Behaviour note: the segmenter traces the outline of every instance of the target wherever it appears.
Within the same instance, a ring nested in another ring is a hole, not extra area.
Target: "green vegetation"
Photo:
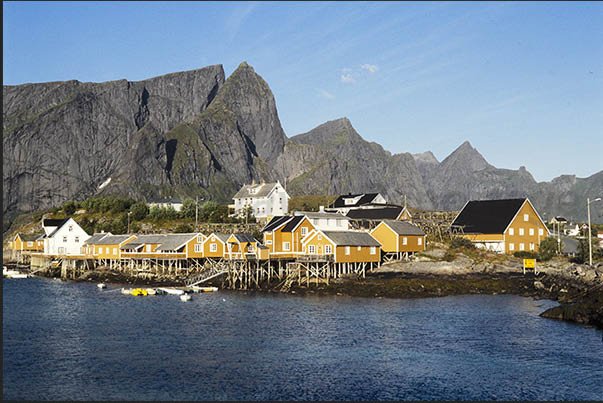
[[[546,261],[550,260],[553,256],[557,255],[559,248],[558,240],[555,238],[550,236],[540,242],[539,249],[537,259],[540,261]],[[563,248],[563,244],[561,244],[560,248]]]
[[[463,248],[470,249],[475,249],[475,247],[471,241],[469,239],[461,237],[453,237],[450,243],[450,247],[453,249]]]
[[[302,196],[292,196],[289,200],[289,212],[298,211],[319,211],[320,206],[326,207],[332,203],[337,197],[332,195],[304,195]]]

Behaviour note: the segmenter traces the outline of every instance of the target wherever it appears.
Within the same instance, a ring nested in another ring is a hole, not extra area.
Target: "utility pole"
[[[602,198],[597,198],[591,201],[587,197],[587,206],[588,226],[588,232],[589,238],[588,236],[589,252],[589,266],[592,266],[592,238],[591,240],[592,234],[591,228],[590,211],[590,204],[593,202],[602,200],[600,199]]]
[[[195,230],[197,229],[198,223],[198,195],[196,198],[196,203],[195,220]]]

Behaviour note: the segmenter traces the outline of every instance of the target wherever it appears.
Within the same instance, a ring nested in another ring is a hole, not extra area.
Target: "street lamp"
[[[129,235],[130,231],[130,216],[132,213],[130,210],[127,214],[127,220],[128,224],[127,227],[128,227],[127,232]]]
[[[590,210],[590,204],[593,202],[600,201],[601,199],[600,197],[591,201],[591,200],[587,198],[587,205],[588,225],[588,230],[589,236],[588,240],[589,246],[589,266],[592,266],[592,241],[591,239],[592,235],[591,231]]]

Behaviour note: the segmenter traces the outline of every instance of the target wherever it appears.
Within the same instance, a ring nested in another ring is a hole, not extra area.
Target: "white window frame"
[[[117,255],[117,248],[113,248],[113,254],[116,255]]]
[[[524,228],[519,228],[519,236],[523,236],[524,234]]]
[[[376,253],[376,248],[375,246],[371,246],[370,249],[370,253],[371,255],[375,255]]]
[[[541,228],[539,228],[538,232],[539,236],[543,236],[544,234],[544,230]]]
[[[283,241],[282,246],[283,251],[290,251],[291,245],[290,247],[290,242],[286,241]]]
[[[303,236],[307,235],[307,227],[302,227],[301,230],[301,235]]]
[[[534,251],[535,249],[535,244],[533,243],[529,243],[529,245],[530,251]]]
[[[203,241],[203,237],[202,235],[198,235],[197,238],[197,243],[201,244]]]
[[[101,247],[99,247],[98,252],[100,254],[104,253],[103,252],[103,248]]]
[[[514,243],[509,243],[509,251],[514,251]]]
[[[27,246],[33,246],[33,241],[28,241],[27,244]]]
[[[217,252],[217,243],[211,243],[210,246],[209,251],[212,252]]]
[[[530,236],[534,236],[535,232],[534,234],[534,228],[529,228],[529,234]]]
[[[151,252],[151,245],[149,244],[146,245],[146,250],[147,252]]]
[[[422,237],[418,237],[417,240],[418,238],[418,245],[422,245]]]
[[[509,235],[512,236],[514,235],[514,228],[509,228]]]
[[[345,255],[350,255],[350,246],[345,246]]]
[[[200,244],[195,244],[194,247],[194,252],[197,253],[201,253],[202,251],[202,245]]]
[[[357,250],[360,251],[361,251],[361,246],[357,246]]]
[[[528,222],[529,220],[529,214],[525,213],[524,216],[524,222]]]
[[[525,250],[525,246],[524,243],[520,243],[519,245],[519,249],[520,251],[524,251]]]
[[[316,250],[315,252],[315,245],[309,245],[308,248],[308,253],[311,254],[315,254]]]
[[[332,254],[332,246],[330,244],[326,244],[328,245],[325,245],[325,254]]]
[[[319,234],[318,236],[317,234],[317,239],[320,240],[322,240],[322,236]]]
[[[402,239],[402,243],[403,245],[407,245],[407,237],[403,237]]]
[[[266,240],[266,245],[272,245],[272,240]]]

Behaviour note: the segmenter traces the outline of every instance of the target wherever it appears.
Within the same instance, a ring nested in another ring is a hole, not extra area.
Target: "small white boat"
[[[218,287],[208,287],[192,286],[193,291],[198,293],[205,292],[214,292],[218,291]]]
[[[97,286],[99,289],[103,289],[107,287],[106,286],[104,283],[101,283],[97,284]]]
[[[190,301],[192,299],[191,295],[187,294],[183,294],[179,296],[182,301]]]
[[[124,294],[128,295],[131,294],[132,290],[132,289],[121,288],[121,293]]]
[[[28,278],[28,275],[26,274],[17,273],[13,274],[10,274],[6,277],[15,279],[22,278]]]
[[[156,295],[157,293],[157,291],[155,289],[151,288],[146,288],[147,294],[150,295]]]
[[[159,288],[157,289],[165,292],[168,294],[176,295],[180,295],[184,294],[184,291],[180,289],[168,288]]]

